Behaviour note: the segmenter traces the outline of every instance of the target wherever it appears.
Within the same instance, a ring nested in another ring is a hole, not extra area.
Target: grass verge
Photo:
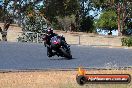
[[[4,72],[6,73],[2,72],[0,74],[0,88],[132,88],[132,82],[128,84],[87,84],[83,86],[78,85],[76,82],[76,77],[77,71],[38,71],[40,72],[35,71],[33,72]],[[132,70],[88,70],[87,73],[90,74],[128,74],[132,75]]]

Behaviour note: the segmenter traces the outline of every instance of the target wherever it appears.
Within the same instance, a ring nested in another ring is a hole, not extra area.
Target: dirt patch
[[[40,71],[38,72],[14,72],[4,73],[0,73],[0,88],[82,88],[82,86],[81,86],[76,83],[76,79],[77,71]],[[83,88],[132,88],[132,82],[128,84],[88,84],[83,86]],[[132,70],[88,70],[87,73],[90,74],[131,74],[132,76]]]

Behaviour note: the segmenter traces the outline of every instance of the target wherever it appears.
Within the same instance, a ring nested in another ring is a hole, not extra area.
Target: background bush
[[[130,37],[126,37],[121,39],[122,45],[123,46],[128,46],[128,47],[132,46],[132,36]]]

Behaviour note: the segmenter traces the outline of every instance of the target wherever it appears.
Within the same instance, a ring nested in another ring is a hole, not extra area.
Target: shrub
[[[128,47],[132,46],[132,36],[130,37],[126,37],[121,39],[122,45],[123,46],[128,46]]]

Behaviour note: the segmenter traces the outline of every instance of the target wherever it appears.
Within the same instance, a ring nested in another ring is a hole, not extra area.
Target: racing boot
[[[53,55],[52,49],[48,47],[47,48],[47,55],[48,57],[52,57]]]

